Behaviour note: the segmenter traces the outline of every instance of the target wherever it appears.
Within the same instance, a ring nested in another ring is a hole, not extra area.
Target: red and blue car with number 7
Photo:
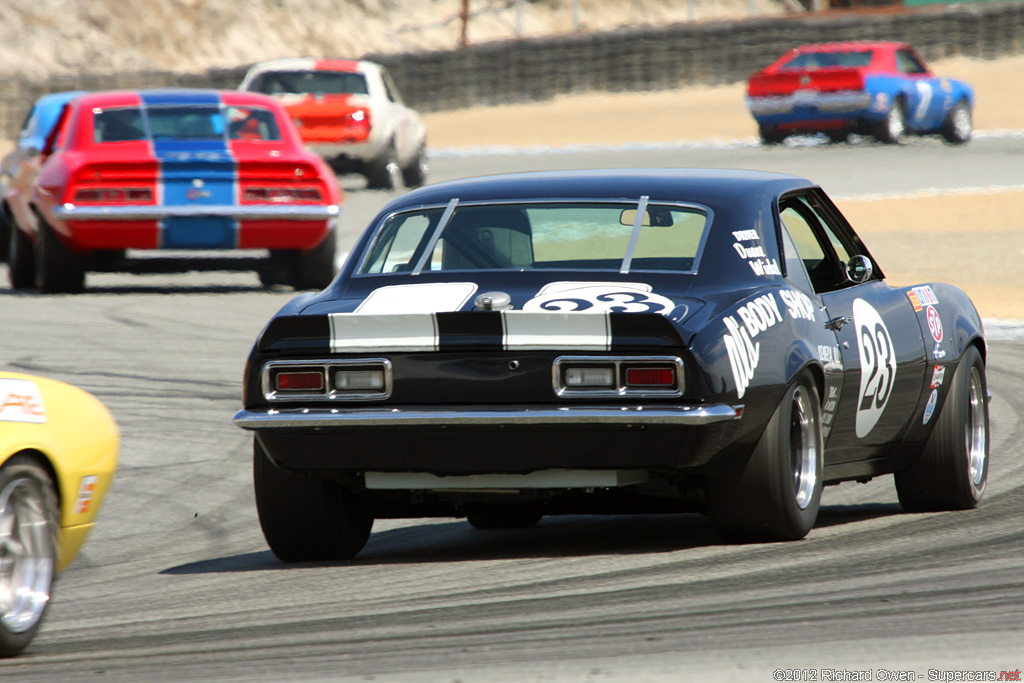
[[[941,135],[949,144],[962,144],[970,139],[973,129],[974,92],[968,84],[951,78],[935,76],[910,44],[885,41],[854,41],[804,45],[788,52],[771,65],[753,74],[747,84],[747,106],[757,123],[761,140],[766,144],[780,143],[789,135],[824,133],[834,142],[845,141],[850,133],[870,136],[883,143],[900,143],[906,135]]]
[[[318,156],[304,150],[293,124],[275,100],[257,93],[186,89],[92,92],[69,100],[42,151],[43,160],[29,200],[37,221],[21,223],[11,238],[9,259],[11,284],[15,288],[36,287],[45,292],[75,292],[84,288],[86,271],[146,269],[162,259],[130,259],[129,250],[156,250],[187,268],[254,268],[265,285],[290,284],[297,288],[322,288],[330,282],[335,270],[336,226],[343,197],[334,174]],[[191,258],[198,252],[233,252],[256,249],[255,258]]]

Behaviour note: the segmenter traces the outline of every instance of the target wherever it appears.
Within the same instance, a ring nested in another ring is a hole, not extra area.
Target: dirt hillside
[[[0,77],[19,74],[40,77],[48,74],[81,72],[108,73],[143,70],[199,71],[212,67],[234,67],[268,59],[293,56],[357,57],[369,53],[391,53],[455,48],[460,42],[462,0],[0,0]],[[523,0],[518,4],[513,0],[471,0],[467,36],[469,44],[501,39],[565,34],[577,30],[609,30],[623,26],[662,26],[677,22],[749,16],[751,6],[758,15],[777,14],[796,0],[640,0],[579,0],[575,14],[572,0]]]

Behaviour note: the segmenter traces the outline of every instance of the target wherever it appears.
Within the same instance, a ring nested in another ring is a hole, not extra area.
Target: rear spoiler
[[[618,351],[633,349],[678,348],[684,345],[679,329],[665,316],[653,313],[586,313],[497,311],[379,314],[342,313],[308,316],[281,316],[271,321],[257,342],[257,352],[274,352],[286,355],[344,353],[422,352],[466,350],[497,351],[519,350]]]

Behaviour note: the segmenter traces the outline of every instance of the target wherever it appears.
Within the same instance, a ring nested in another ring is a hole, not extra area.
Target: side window
[[[388,72],[383,70],[381,72],[382,80],[386,92],[387,98],[389,101],[401,104],[401,98]]]
[[[780,215],[784,227],[791,237],[796,250],[810,280],[813,290],[819,293],[838,289],[841,281],[831,254],[830,241],[826,236],[820,219],[802,196],[783,200],[780,206]],[[788,273],[790,255],[783,256],[786,260]]]
[[[793,238],[784,222],[782,229],[782,239],[784,256],[786,268],[786,278],[801,289],[808,291],[815,291],[811,282],[800,253],[796,246]]]
[[[23,139],[34,133],[37,126],[38,116],[38,107],[33,107],[26,119],[21,129],[20,128],[19,138]]]
[[[838,289],[853,284],[846,273],[846,265],[854,254],[861,253],[852,248],[856,242],[855,237],[849,235],[849,243],[830,221],[828,209],[822,205],[828,202],[812,194],[786,197],[780,203],[780,216],[785,227],[789,232],[796,250],[799,254],[815,291],[819,293]]]
[[[928,71],[916,56],[908,50],[898,50],[896,53],[896,60],[897,68],[901,73],[912,74],[921,74]]]

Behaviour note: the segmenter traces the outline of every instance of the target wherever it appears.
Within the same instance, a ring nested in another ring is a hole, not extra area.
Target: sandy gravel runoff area
[[[1023,187],[971,195],[902,197],[893,199],[839,201],[840,208],[864,237],[891,282],[900,284],[934,280],[935,272],[957,272],[955,283],[969,293],[984,317],[1024,321],[1024,282],[1015,269],[1024,257],[1024,191]],[[515,146],[615,145],[637,143],[755,139],[755,127],[743,103],[744,84],[716,87],[697,87],[663,92],[600,94],[563,96],[547,102],[442,112],[426,115],[431,149]],[[991,61],[956,58],[931,63],[934,73],[967,80],[976,90],[975,129],[984,132],[1008,130],[1024,133],[1024,55]],[[915,251],[924,236],[936,247],[927,264],[900,257]],[[873,218],[883,213],[893,219],[881,226]],[[989,239],[971,238],[980,225]],[[871,235],[887,231],[884,241]],[[937,265],[935,258],[949,260],[947,265]],[[881,212],[877,202],[887,203]]]

